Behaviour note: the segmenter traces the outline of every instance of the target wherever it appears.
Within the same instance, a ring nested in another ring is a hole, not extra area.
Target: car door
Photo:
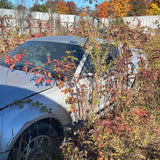
[[[108,93],[103,94],[102,92],[103,92],[102,88],[105,84],[105,81],[103,77],[98,79],[98,81],[95,75],[95,70],[92,61],[91,55],[87,52],[83,54],[83,56],[81,61],[75,73],[74,87],[75,95],[77,98],[78,103],[76,104],[78,105],[77,108],[79,114],[78,117],[85,118],[89,116],[90,115],[89,113],[96,113],[104,109],[104,106],[108,105],[109,97],[109,95],[105,95]],[[106,54],[106,65],[108,65],[113,58],[118,54],[116,50],[116,49],[111,46],[106,48],[108,50],[109,48],[108,54]],[[113,53],[113,54],[111,53],[112,51]]]

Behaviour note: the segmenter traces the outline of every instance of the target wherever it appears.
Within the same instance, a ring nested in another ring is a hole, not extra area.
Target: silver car
[[[75,117],[69,114],[69,106],[65,103],[66,95],[62,93],[55,81],[54,87],[46,83],[42,83],[36,84],[34,79],[38,78],[38,73],[35,78],[34,73],[27,73],[23,70],[25,65],[24,62],[20,62],[15,65],[11,71],[9,65],[3,61],[5,61],[5,57],[3,57],[0,62],[0,160],[11,159],[32,159],[36,154],[47,143],[59,143],[58,140],[62,143],[65,130],[64,125],[71,122],[75,120]],[[88,54],[83,47],[85,43],[85,39],[84,38],[69,36],[55,36],[51,37],[43,37],[30,40],[22,44],[7,54],[12,57],[17,54],[27,54],[26,60],[36,65],[44,68],[50,72],[54,75],[55,74],[52,67],[46,66],[47,58],[48,56],[52,59],[60,59],[67,53],[65,52],[74,49],[73,56],[77,58],[76,65],[76,69],[72,69],[75,76],[83,73],[81,72],[87,72],[90,66],[88,60]],[[137,71],[138,65],[138,59],[136,54],[132,58]],[[29,65],[30,69],[35,66]],[[115,49],[115,56],[118,53]],[[67,78],[71,81],[70,77]],[[87,66],[87,69],[84,67]],[[19,142],[24,141],[21,143]]]

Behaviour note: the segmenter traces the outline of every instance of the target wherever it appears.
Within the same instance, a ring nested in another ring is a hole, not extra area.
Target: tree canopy
[[[69,14],[69,8],[66,4],[66,2],[60,1],[56,4],[56,10],[55,11],[56,13],[65,14]]]
[[[159,9],[158,4],[154,3],[152,3],[147,11],[147,14],[150,15],[160,15],[160,7]]]
[[[153,3],[155,3],[159,6],[157,7],[160,7],[160,0],[153,0]]]
[[[136,16],[155,15],[160,15],[160,0],[104,0],[101,4],[97,3],[95,6],[95,10],[93,12],[93,16],[101,18],[108,18],[109,16],[113,18],[121,18],[125,16]],[[63,14],[77,15],[81,15],[85,16],[86,14],[84,10],[82,9],[81,8],[79,12],[77,9],[77,5],[72,1],[56,0],[31,0],[34,2],[33,6],[28,10],[32,11],[47,12],[49,8],[52,12]],[[12,4],[11,0],[0,0],[0,8],[12,9],[16,7]],[[22,5],[20,5],[15,8],[23,9],[26,9],[26,7]],[[93,4],[93,2],[98,2],[95,0],[85,0],[87,1],[91,4]]]
[[[78,13],[77,10],[77,5],[72,1],[68,1],[66,5],[69,9],[69,14],[72,15],[76,15]]]
[[[36,2],[35,2],[31,8],[28,10],[33,11],[45,12],[49,11],[48,10],[46,6],[46,4],[42,4],[42,5]]]
[[[95,9],[94,16],[102,18],[106,18],[109,16],[113,18],[121,18],[125,16],[137,16],[154,15],[160,15],[160,0],[108,0],[110,1],[105,1],[98,5],[96,5]]]
[[[67,3],[63,1],[57,0],[51,1],[53,0],[49,0],[47,1],[43,4],[38,3],[38,1],[35,1],[35,2],[31,8],[30,7],[30,11],[48,12],[48,8],[49,9],[52,11],[50,12],[54,12],[62,14],[69,14],[74,15],[78,13],[77,11],[77,7],[75,3],[72,1],[68,1]]]
[[[122,17],[126,16],[126,15],[130,9],[131,8],[130,1],[131,0],[110,0],[109,3],[109,8],[108,6],[109,10],[109,16],[115,18]]]
[[[8,0],[0,0],[0,8],[10,9],[14,8],[14,6],[12,2]]]
[[[109,9],[108,8],[109,2],[107,1],[105,1],[99,5],[97,5],[94,13],[94,16],[103,18],[107,18],[109,13],[108,14]]]
[[[24,6],[20,4],[20,5],[17,6],[16,9],[20,10],[24,10],[28,9]]]
[[[136,16],[134,15],[138,16],[142,16],[146,15],[148,7],[148,3],[149,4],[146,0],[131,0],[130,5],[131,3],[131,8],[127,14],[127,16]]]

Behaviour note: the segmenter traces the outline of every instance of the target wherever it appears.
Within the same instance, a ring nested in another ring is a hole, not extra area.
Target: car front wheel
[[[61,154],[59,146],[63,140],[63,129],[61,126],[60,122],[56,121],[52,119],[46,119],[37,122],[33,124],[23,132],[21,136],[18,138],[11,151],[9,155],[9,156],[8,160],[48,160],[53,159],[51,160],[58,159],[62,159],[62,154]]]

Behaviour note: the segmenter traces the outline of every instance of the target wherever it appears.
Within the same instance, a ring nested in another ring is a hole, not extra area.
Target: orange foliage
[[[82,8],[82,13],[81,11],[80,16],[85,17],[87,16],[87,12],[85,8]]]
[[[80,16],[85,17],[87,16],[87,13],[86,12],[82,12],[81,14],[80,12]]]
[[[109,7],[108,5],[109,11],[109,13],[111,17],[118,18],[118,17],[121,18],[125,16],[130,9],[131,7],[129,2],[132,0],[110,0],[109,3]]]
[[[154,0],[157,2],[160,4],[160,0]]]
[[[69,7],[67,7],[66,2],[59,1],[56,5],[56,10],[55,11],[56,13],[65,14],[69,14]]]
[[[155,1],[158,5],[159,8],[160,6],[160,0],[155,0]]]
[[[105,1],[99,5],[96,6],[96,9],[94,13],[94,16],[102,18],[107,18],[108,16],[108,8],[109,2],[107,1]]]
[[[72,1],[68,1],[66,5],[69,9],[69,14],[71,14],[72,15],[77,14],[77,8],[76,4]]]

